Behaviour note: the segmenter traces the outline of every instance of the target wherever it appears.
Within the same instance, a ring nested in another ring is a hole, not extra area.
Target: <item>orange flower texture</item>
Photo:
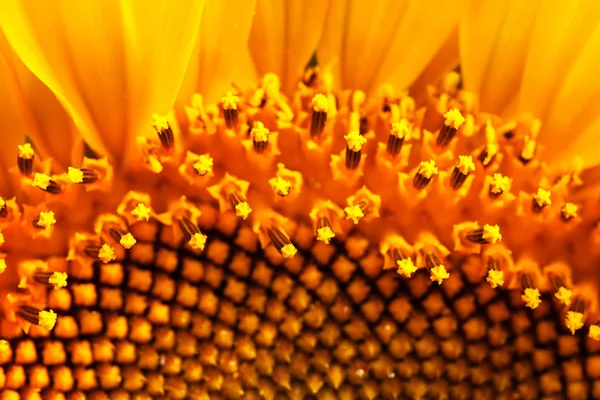
[[[585,0],[210,0],[0,0],[0,400],[291,399],[501,399],[600,399],[600,250],[600,78],[600,2]]]

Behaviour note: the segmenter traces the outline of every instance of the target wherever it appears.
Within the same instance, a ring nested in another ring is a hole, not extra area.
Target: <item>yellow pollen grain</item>
[[[0,258],[0,274],[4,273],[6,271],[7,267],[7,266],[6,262],[4,258]]]
[[[236,110],[238,106],[239,101],[239,97],[232,94],[232,92],[227,92],[226,95],[221,98],[221,103],[224,110]]]
[[[26,143],[22,145],[18,145],[18,157],[24,159],[32,159],[34,156],[34,152],[32,147],[30,143]]]
[[[521,297],[524,302],[526,306],[532,309],[536,309],[541,303],[540,294],[539,290],[536,288],[526,288],[523,293]]]
[[[554,296],[559,302],[566,306],[570,306],[571,302],[572,293],[571,290],[567,289],[566,287],[562,286],[556,292]]]
[[[31,186],[39,188],[43,190],[47,189],[47,188],[50,184],[50,176],[40,173],[36,173],[35,172],[33,181]]]
[[[240,217],[246,220],[252,211],[252,209],[247,202],[239,202],[235,207],[235,212],[236,216]]]
[[[103,244],[100,249],[99,253],[98,254],[98,258],[105,263],[115,260],[116,257],[114,249],[109,245],[107,244]]]
[[[562,214],[565,219],[569,219],[573,218],[577,216],[578,208],[575,204],[568,202],[563,205],[561,212]]]
[[[49,230],[56,222],[55,216],[53,211],[41,211],[38,218],[37,225],[47,230]]]
[[[493,289],[503,286],[504,282],[504,276],[503,271],[497,270],[492,270],[489,270],[487,275],[486,280],[490,285]]]
[[[598,341],[600,341],[600,326],[596,325],[591,325],[589,329],[589,331],[588,336],[592,339]]]
[[[48,279],[48,283],[53,286],[55,290],[57,290],[63,288],[67,286],[67,282],[68,274],[64,272],[54,272]]]
[[[153,114],[151,118],[151,125],[155,128],[157,132],[161,132],[169,129],[169,125],[168,120],[166,116],[162,116],[157,114]]]
[[[48,311],[43,310],[39,312],[38,317],[38,325],[45,329],[49,331],[53,329],[56,323],[57,318],[57,314],[52,310]]]
[[[422,161],[419,166],[418,173],[420,175],[426,178],[427,179],[431,179],[433,176],[438,174],[438,170],[433,159],[429,161]]]
[[[510,182],[509,178],[498,173],[495,173],[492,177],[492,179],[490,183],[490,189],[491,193],[495,194],[499,194],[504,192],[508,190],[508,187]]]
[[[431,267],[430,273],[431,271],[431,275],[430,277],[431,281],[436,282],[440,285],[441,285],[444,280],[449,278],[450,276],[446,269],[444,265],[439,265],[432,268]]]
[[[290,192],[292,184],[288,181],[278,176],[273,178],[272,178],[268,181],[274,193],[280,196],[287,196]]]
[[[392,124],[391,135],[392,135],[400,139],[406,138],[408,135],[410,131],[410,125],[407,119],[403,118],[399,121],[401,122],[394,123]]]
[[[502,235],[500,234],[500,230],[498,225],[490,225],[486,224],[483,229],[483,236],[482,234],[483,239],[492,244],[496,243],[502,240]]]
[[[417,271],[417,267],[414,264],[410,258],[404,258],[406,259],[397,260],[396,265],[397,263],[397,273],[407,278],[411,277],[413,273]]]
[[[198,174],[203,176],[213,171],[213,158],[208,155],[200,155],[196,161],[194,162],[193,167],[196,171]]]
[[[344,140],[345,139],[347,143],[347,147],[352,151],[357,152],[361,150],[363,145],[367,142],[367,139],[361,135],[360,134],[359,132],[353,131],[344,136]]]
[[[548,190],[544,190],[546,189],[539,188],[535,194],[533,194],[533,198],[536,203],[539,207],[543,207],[551,204],[551,192]]]
[[[193,249],[202,251],[204,248],[207,240],[207,236],[201,233],[195,233],[190,239],[188,243],[191,248]]]
[[[578,330],[582,328],[584,324],[584,317],[583,313],[578,312],[574,311],[568,311],[566,315],[565,323],[567,328],[571,331],[572,335],[573,334]]]
[[[150,213],[151,211],[149,207],[148,207],[143,203],[138,203],[135,208],[131,211],[131,215],[138,221],[143,221],[141,220],[149,221],[150,217]]]
[[[475,165],[473,161],[471,156],[459,156],[459,160],[457,164],[456,163],[456,168],[464,175],[468,175],[473,172],[475,171]]]
[[[445,121],[445,125],[457,129],[465,122],[465,119],[457,108],[453,108],[445,113],[444,115]]]
[[[284,245],[281,249],[281,253],[283,258],[286,259],[292,259],[297,252],[297,250],[295,247],[292,243],[291,243]]]
[[[8,341],[4,340],[0,340],[0,354],[2,354],[8,351],[10,348]]]
[[[81,183],[83,180],[83,172],[79,169],[71,167],[68,167],[68,173],[67,171],[68,178],[71,183]]]
[[[359,220],[363,218],[364,214],[362,210],[359,205],[351,205],[353,206],[348,206],[344,208],[347,220],[352,220],[354,224],[358,224]]]
[[[331,239],[332,239],[336,236],[335,235],[333,231],[330,227],[326,226],[322,227],[317,229],[317,235],[316,239],[326,244],[329,244]]]
[[[136,240],[132,234],[131,233],[127,233],[122,236],[121,237],[119,241],[120,245],[126,249],[130,249],[131,248],[136,244]]]
[[[314,111],[319,112],[327,112],[329,107],[329,102],[328,98],[324,95],[322,94],[318,94],[313,97],[313,98],[311,102],[311,105]]]
[[[267,142],[268,140],[268,136],[270,135],[270,131],[266,128],[262,122],[255,122],[254,126],[250,132],[252,137],[255,142]]]

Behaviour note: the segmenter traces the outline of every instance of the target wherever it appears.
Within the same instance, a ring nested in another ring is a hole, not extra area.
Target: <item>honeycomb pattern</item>
[[[56,328],[45,338],[28,337],[16,332],[9,340],[11,350],[0,358],[0,399],[36,398],[101,399],[356,399],[575,399],[600,398],[600,347],[582,332],[571,335],[564,326],[560,308],[548,297],[537,310],[524,309],[518,292],[491,289],[480,274],[468,266],[472,259],[452,259],[451,278],[441,286],[431,283],[427,271],[419,271],[408,281],[392,271],[382,271],[379,253],[357,234],[332,245],[313,242],[311,229],[301,225],[292,238],[299,251],[295,258],[284,262],[271,246],[262,251],[250,227],[229,214],[223,214],[213,228],[205,231],[209,238],[205,251],[198,256],[174,241],[168,230],[152,222],[133,226],[138,241],[122,262],[69,270],[69,287],[49,293],[48,304],[60,314]]]

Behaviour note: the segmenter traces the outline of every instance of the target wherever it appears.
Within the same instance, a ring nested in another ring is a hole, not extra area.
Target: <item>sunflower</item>
[[[214,398],[423,399],[600,398],[600,329],[597,310],[599,216],[594,147],[598,85],[593,73],[598,60],[600,7],[591,2],[375,1],[258,0],[254,1],[40,1],[5,0],[0,19],[0,92],[3,144],[0,148],[0,399],[210,399]]]

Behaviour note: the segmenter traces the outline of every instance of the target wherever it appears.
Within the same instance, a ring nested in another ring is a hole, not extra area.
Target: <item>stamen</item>
[[[89,257],[100,260],[105,264],[110,262],[116,259],[115,250],[111,246],[107,244],[103,244],[102,246],[94,246],[92,245],[85,247],[84,251]]]
[[[459,156],[459,161],[455,166],[452,172],[450,180],[451,186],[454,190],[459,189],[464,183],[471,173],[476,169],[471,156]]]
[[[397,269],[398,274],[407,278],[411,277],[413,273],[417,271],[417,268],[414,264],[409,256],[405,252],[398,248],[390,248],[391,258],[395,261]]]
[[[227,92],[225,96],[221,98],[221,103],[224,117],[226,124],[229,129],[232,129],[236,127],[238,123],[239,114],[238,112],[239,96],[234,96],[231,92]]]
[[[360,133],[354,131],[343,137],[347,141],[346,154],[346,158],[345,162],[346,168],[350,170],[355,169],[359,166],[361,158],[361,154],[362,146],[366,143],[367,139],[363,137]]]
[[[34,219],[33,221],[34,227],[38,228],[42,228],[48,230],[52,228],[56,222],[55,216],[53,211],[41,211],[38,217],[39,218]]]
[[[52,330],[55,325],[57,318],[57,314],[52,310],[48,311],[42,310],[29,306],[21,306],[17,312],[17,315],[29,323],[37,325],[48,330]]]
[[[457,108],[453,108],[444,114],[445,120],[443,127],[441,129],[437,139],[437,145],[441,147],[445,146],[452,140],[460,126],[465,122],[465,119]]]
[[[178,223],[183,233],[186,240],[191,248],[197,250],[203,250],[206,244],[207,236],[202,233],[196,224],[192,222],[189,218],[185,217],[181,217],[178,219]]]
[[[68,171],[67,174],[70,182],[75,183],[88,184],[95,183],[99,178],[98,174],[94,171],[90,169],[86,168],[76,169],[78,168],[68,167]]]
[[[486,224],[483,228],[474,230],[466,234],[466,238],[470,241],[477,244],[492,244],[496,243],[502,239],[502,235],[500,233],[498,225],[490,225]]]
[[[387,151],[389,155],[394,156],[398,155],[402,148],[405,139],[410,131],[410,125],[407,119],[403,118],[398,123],[394,123],[391,130],[387,145]]]
[[[551,204],[551,191],[539,188],[535,194],[533,194],[532,207],[533,212],[542,212],[543,208]]]
[[[279,176],[269,179],[269,183],[274,193],[279,196],[282,197],[289,195],[292,185],[292,183],[285,179]]]
[[[591,325],[589,329],[589,331],[588,335],[591,339],[596,341],[600,341],[600,326],[598,325]]]
[[[489,191],[490,197],[494,198],[498,197],[508,190],[510,183],[509,177],[504,176],[496,172],[492,177],[489,187]]]
[[[444,280],[449,278],[450,276],[445,267],[441,262],[436,255],[432,253],[428,253],[426,256],[426,263],[427,267],[430,271],[431,274],[430,279],[433,282],[437,282],[440,286]]]
[[[267,228],[267,233],[272,243],[284,259],[291,259],[295,255],[297,251],[295,247],[291,242],[288,236],[284,231],[280,229],[275,227]]]
[[[22,145],[18,145],[18,167],[20,172],[25,176],[31,176],[33,171],[34,156],[35,154],[32,147],[30,143],[26,143]]]
[[[487,261],[488,271],[486,280],[490,285],[493,289],[495,289],[504,285],[504,275],[503,271],[499,267],[499,261],[492,257]]]
[[[574,335],[577,330],[581,329],[584,325],[584,314],[579,311],[570,310],[566,313],[565,322],[566,326],[571,332]]]
[[[126,249],[130,249],[132,247],[136,244],[136,240],[132,234],[117,228],[109,228],[108,232],[112,238],[120,244],[120,245]]]
[[[534,287],[530,277],[524,273],[521,278],[523,290],[522,296],[521,297],[526,306],[531,309],[535,309],[541,304],[540,293],[538,289]]]
[[[578,208],[575,204],[568,202],[566,203],[565,203],[561,209],[561,218],[564,222],[568,222],[569,221],[577,216]]]
[[[571,300],[572,294],[571,290],[570,290],[564,286],[561,285],[556,291],[554,295],[557,300],[561,303],[567,307],[571,305]]]
[[[326,244],[329,244],[331,240],[335,237],[335,235],[332,229],[331,224],[329,217],[325,216],[320,216],[317,221],[317,229],[316,231],[317,235],[316,239]]]
[[[168,150],[173,148],[174,144],[174,135],[169,123],[167,117],[158,115],[159,114],[153,114],[151,123],[156,131],[162,146]]]
[[[201,176],[205,176],[213,171],[213,158],[206,154],[198,156],[197,160],[194,162],[193,167],[197,174]]]
[[[149,221],[150,217],[151,209],[148,207],[143,203],[138,203],[135,208],[131,211],[131,215],[138,221]]]
[[[498,152],[498,145],[497,145],[493,143],[487,143],[481,152],[478,158],[478,159],[482,164],[484,168],[486,168],[491,165],[494,160],[495,159]]]
[[[32,185],[33,186],[52,194],[56,194],[60,193],[61,189],[61,185],[49,176],[45,174],[35,173]]]
[[[229,192],[229,197],[231,205],[235,212],[236,216],[240,217],[246,220],[252,211],[252,209],[249,205],[246,200],[242,195],[237,192]]]
[[[254,150],[258,153],[263,153],[266,149],[268,145],[268,138],[271,132],[266,128],[262,122],[254,122],[254,127],[251,129],[250,134],[253,140],[253,146]]]
[[[329,107],[329,100],[325,95],[321,94],[316,94],[313,98],[311,102],[312,107],[311,124],[310,131],[311,137],[320,136],[324,129],[327,119],[327,114]]]
[[[420,163],[419,168],[415,176],[413,181],[413,185],[417,190],[421,190],[425,188],[430,182],[434,175],[438,175],[438,170],[433,159],[429,161],[424,161]]]
[[[54,286],[54,291],[67,286],[67,281],[68,275],[64,272],[57,272],[37,271],[33,277],[33,280],[38,283],[45,285]]]

